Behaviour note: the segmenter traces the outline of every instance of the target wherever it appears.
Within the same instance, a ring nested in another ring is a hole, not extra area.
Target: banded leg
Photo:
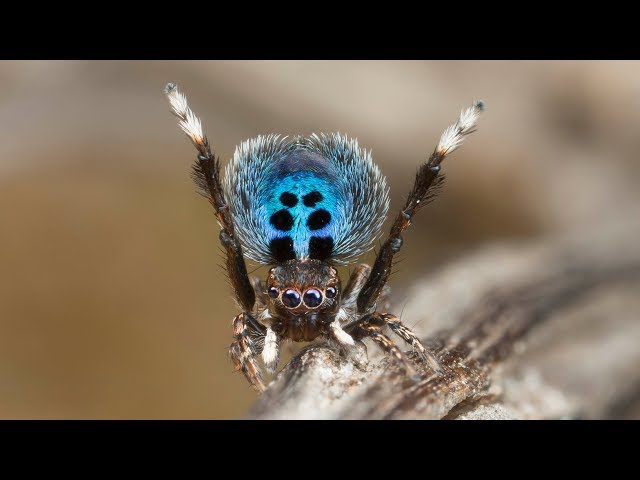
[[[440,371],[440,366],[437,360],[424,346],[416,334],[403,324],[397,316],[386,313],[384,314],[373,314],[375,315],[379,315],[382,319],[396,335],[403,339],[406,343],[410,344],[434,372]]]
[[[176,85],[170,83],[165,87],[165,92],[176,116],[180,119],[179,125],[191,140],[198,152],[197,160],[192,169],[192,176],[201,193],[210,203],[214,208],[217,221],[221,227],[220,240],[225,250],[226,256],[226,269],[236,298],[241,307],[246,311],[252,311],[255,301],[255,294],[247,272],[240,242],[235,233],[234,223],[224,196],[220,181],[220,160],[212,153],[208,140],[203,134],[200,121],[189,107],[185,96],[177,90]]]
[[[255,357],[262,352],[264,344],[265,328],[261,325],[247,313],[242,313],[233,319],[233,332],[235,340],[229,348],[230,357],[237,372],[241,370],[251,385],[256,391],[261,392],[266,388],[260,367],[257,362]]]
[[[465,136],[475,131],[475,126],[480,113],[484,107],[483,102],[477,101],[472,106],[461,113],[456,123],[447,128],[442,135],[438,145],[427,161],[421,165],[417,173],[414,185],[408,196],[405,204],[393,224],[388,238],[378,253],[376,260],[369,276],[358,296],[357,303],[357,310],[359,314],[365,314],[372,311],[380,294],[390,275],[394,255],[399,251],[402,245],[402,239],[401,235],[410,225],[417,211],[435,197],[444,180],[444,176],[439,176],[441,164],[445,157],[459,147],[463,141]]]
[[[375,342],[384,352],[392,355],[401,363],[408,375],[414,375],[415,371],[409,360],[405,355],[391,339],[382,332],[382,326],[385,324],[376,318],[369,319],[367,315],[351,326],[348,331],[355,340],[361,340],[365,338],[369,338]]]
[[[411,345],[414,349],[434,372],[440,371],[440,366],[437,360],[424,346],[418,337],[393,314],[377,313],[366,315],[360,319],[345,327],[345,329],[353,335],[357,340],[365,337],[367,332],[380,332],[384,326],[388,326],[392,331],[406,342]],[[404,362],[407,363],[406,356]]]

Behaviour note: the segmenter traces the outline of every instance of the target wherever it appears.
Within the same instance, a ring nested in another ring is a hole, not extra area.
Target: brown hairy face
[[[274,313],[286,316],[295,316],[310,313],[331,313],[338,309],[341,285],[338,274],[335,268],[321,261],[313,259],[295,259],[284,263],[271,269],[266,282],[270,306],[270,310]]]

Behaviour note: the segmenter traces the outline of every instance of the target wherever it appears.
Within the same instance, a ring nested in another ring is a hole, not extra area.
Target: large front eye
[[[283,292],[281,299],[282,303],[288,308],[294,308],[299,305],[301,301],[300,294],[295,290],[291,289],[287,289],[287,290]]]
[[[311,308],[315,308],[321,304],[323,299],[322,294],[318,289],[312,288],[306,291],[304,295],[303,300],[306,305]]]

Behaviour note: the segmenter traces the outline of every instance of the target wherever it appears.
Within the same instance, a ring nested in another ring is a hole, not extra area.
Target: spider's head
[[[333,315],[337,312],[340,302],[340,281],[337,270],[323,261],[312,259],[294,259],[271,268],[266,282],[269,301],[269,310],[277,316],[282,317],[309,315]]]

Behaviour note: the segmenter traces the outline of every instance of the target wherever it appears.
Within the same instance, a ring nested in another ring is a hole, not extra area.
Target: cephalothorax
[[[239,146],[221,179],[219,159],[213,155],[200,123],[175,85],[168,84],[165,91],[182,128],[199,151],[193,169],[194,178],[203,195],[210,200],[221,228],[220,239],[226,254],[226,266],[236,299],[243,312],[233,319],[234,341],[230,347],[232,361],[257,391],[264,391],[265,385],[256,357],[261,355],[268,372],[277,370],[281,341],[311,341],[319,337],[326,338],[347,352],[359,341],[367,337],[401,361],[407,370],[412,370],[404,354],[384,332],[387,327],[415,349],[431,369],[438,371],[438,361],[422,344],[415,334],[393,314],[376,312],[376,306],[390,274],[393,258],[402,246],[401,234],[410,224],[415,213],[432,198],[443,177],[440,173],[440,164],[474,129],[483,104],[478,101],[461,113],[456,123],[446,129],[433,153],[419,168],[414,185],[372,267],[360,263],[343,286],[335,266],[348,263],[371,248],[380,231],[389,206],[389,196],[385,178],[373,162],[370,153],[360,148],[357,141],[339,134],[284,137],[275,135],[261,136],[244,142]],[[244,256],[257,263],[271,265],[266,281],[248,277]]]

